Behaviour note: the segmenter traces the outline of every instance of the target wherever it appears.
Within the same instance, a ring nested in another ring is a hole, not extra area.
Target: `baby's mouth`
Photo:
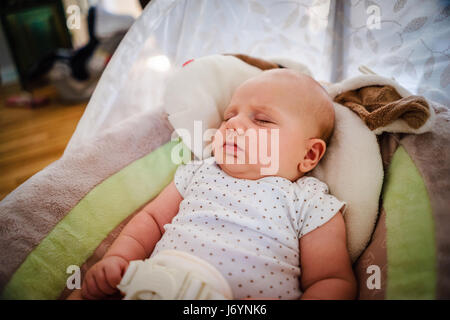
[[[238,150],[241,152],[243,152],[243,149],[238,146],[237,143],[233,142],[225,142],[223,145],[223,147],[225,151],[227,154],[231,154],[237,156],[238,154]]]

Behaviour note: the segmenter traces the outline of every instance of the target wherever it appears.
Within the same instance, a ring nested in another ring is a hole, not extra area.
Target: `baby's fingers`
[[[82,288],[82,297],[86,299],[93,300],[102,298],[103,294],[102,293],[98,287],[96,282],[94,272],[88,272],[84,281]]]
[[[106,274],[110,272],[106,266],[101,266],[98,271],[95,278],[98,287],[103,294],[104,295],[110,295],[116,292],[117,290],[115,287],[110,285],[108,279],[112,275]]]
[[[124,272],[125,267],[118,264],[114,264],[109,266],[105,268],[106,277],[109,287],[114,288],[114,293],[117,289],[116,288],[119,283],[121,282]]]

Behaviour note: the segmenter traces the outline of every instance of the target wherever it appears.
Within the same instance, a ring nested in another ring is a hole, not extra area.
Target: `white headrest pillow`
[[[262,72],[259,68],[254,67],[233,56],[213,55],[197,59],[185,65],[180,71],[175,73],[168,81],[163,100],[165,111],[167,112],[169,121],[177,133],[198,159],[205,159],[211,155],[211,145],[205,142],[197,143],[190,141],[190,137],[199,137],[200,135],[194,135],[194,121],[201,121],[202,127],[201,137],[208,128],[219,128],[222,121],[223,112],[228,105],[232,95],[236,88],[246,80]]]
[[[375,225],[378,212],[378,203],[382,185],[383,173],[381,158],[375,136],[358,116],[345,107],[335,104],[336,118],[335,130],[324,158],[310,175],[314,176],[328,184],[331,193],[340,199],[347,202],[345,217],[348,239],[348,248],[353,262],[359,256],[367,245]],[[221,124],[223,112],[237,87],[246,80],[258,74],[262,71],[232,56],[213,55],[197,59],[188,64],[172,76],[168,82],[163,102],[171,124],[197,158],[205,158],[211,156],[211,147],[206,143],[201,144],[202,148],[195,148],[189,137],[194,137],[194,120],[201,121],[202,125],[202,133],[211,128],[217,129]],[[302,64],[292,62],[288,66],[306,74],[310,74],[309,70]],[[267,59],[279,63],[276,59]],[[282,64],[287,64],[286,58]]]

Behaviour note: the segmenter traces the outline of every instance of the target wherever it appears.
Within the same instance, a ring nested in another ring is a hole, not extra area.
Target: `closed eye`
[[[263,114],[256,114],[258,115],[254,116],[254,121],[260,124],[274,124],[275,122],[269,117]]]
[[[235,116],[233,115],[227,115],[223,117],[223,121],[225,121],[225,122],[229,120]]]
[[[256,112],[253,116],[255,122],[256,122],[260,124],[273,124],[275,123],[272,118],[268,115],[264,113],[260,112]]]
[[[272,120],[264,116],[260,116],[255,117],[253,121],[259,124],[276,124]],[[232,115],[228,114],[227,115],[223,117],[223,121],[226,122],[233,118],[236,115]]]
[[[267,124],[273,123],[272,121],[260,119],[255,119],[255,121],[260,123]]]

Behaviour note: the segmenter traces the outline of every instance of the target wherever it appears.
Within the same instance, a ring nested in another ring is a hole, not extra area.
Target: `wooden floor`
[[[0,87],[0,200],[30,177],[60,157],[75,129],[78,122],[86,107],[86,103],[70,105],[59,103],[55,90],[48,86],[34,91],[34,95],[43,95],[50,96],[50,104],[34,109],[23,107],[6,107],[5,101],[10,94],[18,93],[19,89],[17,85],[5,87]]]

